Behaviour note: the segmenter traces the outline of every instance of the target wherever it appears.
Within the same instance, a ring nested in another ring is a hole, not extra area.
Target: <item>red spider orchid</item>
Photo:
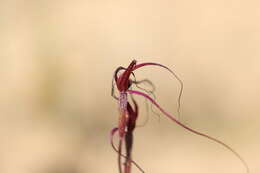
[[[158,66],[163,68],[167,70],[174,75],[181,85],[180,95],[178,101],[178,107],[180,104],[180,98],[182,93],[183,85],[181,81],[178,77],[172,70],[165,66],[157,63],[150,63],[152,62],[137,64],[136,60],[133,60],[127,68],[122,67],[118,67],[115,71],[112,82],[112,90],[111,95],[118,101],[119,109],[119,119],[117,128],[112,129],[110,136],[111,136],[110,140],[113,148],[118,154],[118,161],[119,173],[131,173],[131,165],[133,164],[142,172],[144,172],[137,163],[133,161],[131,156],[133,141],[133,132],[136,125],[136,121],[138,117],[138,106],[136,101],[134,100],[133,95],[138,95],[143,97],[152,103],[156,107],[166,116],[173,121],[185,129],[193,133],[207,138],[223,146],[233,153],[243,164],[246,168],[246,172],[249,173],[249,169],[246,162],[244,160],[236,151],[226,144],[219,140],[208,135],[195,130],[185,125],[172,115],[164,110],[149,94],[153,93],[147,91],[143,92],[131,89],[132,84],[138,85],[138,83],[147,82],[152,85],[152,84],[149,80],[137,81],[130,78],[131,74],[135,78],[134,71],[142,67],[147,66]],[[115,146],[113,142],[113,137],[117,131],[119,135],[119,140],[118,147]],[[114,82],[119,92],[119,96],[115,96],[114,91]],[[122,143],[125,142],[125,154],[122,154]],[[126,158],[122,169],[122,164],[121,157]],[[131,99],[133,106],[129,102]],[[122,73],[118,74],[120,71],[124,71]],[[178,108],[178,114],[179,112],[179,106]],[[130,96],[130,99],[127,97]]]

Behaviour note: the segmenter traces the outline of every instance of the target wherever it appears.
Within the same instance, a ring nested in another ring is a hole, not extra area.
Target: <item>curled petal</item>
[[[178,119],[180,115],[180,112],[181,98],[183,91],[183,83],[181,79],[180,79],[176,73],[175,73],[169,68],[168,67],[158,63],[148,62],[147,63],[143,63],[136,65],[135,66],[133,69],[133,71],[141,67],[146,66],[150,66],[150,65],[154,66],[158,66],[163,68],[167,70],[177,79],[180,84],[180,90],[178,98],[178,106],[177,110],[178,114]]]
[[[118,100],[118,98],[115,94],[114,89],[114,80],[117,84],[118,79],[118,75],[117,75],[119,71],[124,70],[125,70],[125,68],[120,66],[120,67],[117,68],[114,73],[112,80],[111,95],[113,97],[117,100]]]
[[[118,151],[115,146],[113,140],[114,135],[118,130],[118,128],[113,128],[110,133],[110,142],[113,149],[117,152],[118,152]]]
[[[117,68],[114,73],[114,77],[113,80],[114,78],[116,83],[118,80],[118,75],[117,75],[119,71],[124,70],[126,70],[126,68],[125,68],[121,66]]]
[[[135,77],[134,80],[131,82],[136,85],[136,87],[147,92],[148,93],[154,93],[156,88],[154,84],[148,79],[144,79],[137,81]],[[138,85],[140,84],[144,84],[142,83],[147,84],[152,88],[148,90],[148,89],[143,88]]]
[[[153,99],[148,95],[139,91],[131,90],[126,91],[130,94],[133,94],[145,97],[147,99],[152,103],[165,115],[170,119],[185,129],[193,133],[207,138],[223,146],[233,153],[243,164],[245,166],[247,173],[249,173],[249,168],[247,164],[244,160],[236,151],[226,144],[219,140],[210,136],[200,132],[192,129],[189,127],[185,125],[179,121],[173,116],[167,112]]]

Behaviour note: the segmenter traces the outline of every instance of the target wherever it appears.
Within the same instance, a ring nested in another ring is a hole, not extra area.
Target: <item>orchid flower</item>
[[[184,124],[178,119],[174,116],[165,110],[157,103],[155,99],[150,96],[150,94],[153,94],[153,91],[147,92],[149,91],[144,90],[144,92],[136,90],[132,90],[132,84],[136,84],[146,82],[152,86],[154,85],[148,80],[138,81],[131,79],[131,75],[135,78],[134,71],[142,67],[149,66],[157,66],[165,69],[168,71],[180,82],[181,86],[180,94],[178,100],[178,113],[179,115],[180,100],[183,88],[183,84],[179,77],[170,69],[162,64],[149,62],[137,64],[137,60],[133,60],[127,68],[121,66],[116,69],[112,81],[112,86],[111,95],[118,101],[119,113],[118,126],[111,131],[110,137],[110,141],[113,148],[118,154],[118,165],[119,173],[131,173],[132,164],[136,166],[141,172],[145,171],[133,160],[131,155],[132,151],[133,141],[133,133],[136,126],[136,119],[137,121],[139,111],[137,103],[133,96],[135,95],[143,97],[149,101],[153,105],[163,114],[168,118],[186,130],[194,134],[204,137],[221,145],[233,153],[241,162],[244,166],[247,173],[249,173],[249,168],[247,164],[243,158],[232,148],[228,145],[221,141],[206,134],[193,129]],[[119,140],[117,148],[113,141],[114,134],[118,132]],[[115,84],[120,96],[115,96]],[[124,155],[122,152],[123,142],[125,142]],[[125,160],[124,164],[122,164],[122,158],[126,159]],[[120,70],[122,72],[119,74]],[[131,99],[132,105],[130,102]]]

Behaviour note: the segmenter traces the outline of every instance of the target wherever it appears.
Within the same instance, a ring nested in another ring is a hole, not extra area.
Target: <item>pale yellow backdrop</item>
[[[133,58],[141,62],[159,62],[171,68],[180,76],[184,83],[184,91],[182,99],[181,120],[187,125],[224,141],[240,153],[247,162],[252,173],[260,173],[260,107],[259,103],[260,87],[260,1],[253,0],[124,0],[0,0],[0,173],[117,173],[116,155],[109,143],[109,130],[117,125],[117,103],[110,95],[111,82],[113,71],[119,66],[127,66]],[[161,115],[160,119],[150,112],[148,123],[144,127],[136,129],[133,157],[147,173],[245,173],[245,169],[236,157],[222,146],[203,138],[187,132]],[[177,106],[176,102],[179,85],[171,76],[162,69],[155,67],[146,67],[136,73],[137,79],[150,78],[157,87],[157,101],[169,111],[176,115]],[[137,97],[141,110],[138,124],[142,124],[147,117],[144,100]],[[132,172],[138,172],[135,168]]]

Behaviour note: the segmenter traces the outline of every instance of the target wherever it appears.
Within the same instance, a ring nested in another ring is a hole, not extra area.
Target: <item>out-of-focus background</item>
[[[110,95],[112,74],[118,66],[127,66],[134,57],[139,62],[151,61],[161,63],[173,69],[184,82],[184,91],[182,99],[181,119],[186,125],[222,140],[241,154],[248,164],[252,173],[260,172],[260,152],[259,148],[260,142],[260,108],[259,104],[260,86],[260,9],[260,2],[255,0],[220,0],[216,1],[202,0],[197,1],[187,0],[145,0],[141,1],[91,0],[26,0],[1,0],[0,5],[0,168],[0,173],[117,173],[117,156],[109,144],[109,131],[118,124],[117,102]],[[149,118],[145,126],[136,129],[133,157],[147,173],[169,172],[192,173],[245,173],[244,167],[234,155],[223,147],[204,138],[191,134],[170,121],[162,115],[159,117],[151,112],[147,115],[144,98],[136,97],[141,108],[138,124],[141,125]],[[164,70],[157,67],[145,67],[135,72],[138,79],[148,78],[154,82],[157,87],[156,93],[158,102],[168,111],[176,114],[179,85],[173,77]],[[135,168],[132,172],[138,172]]]

